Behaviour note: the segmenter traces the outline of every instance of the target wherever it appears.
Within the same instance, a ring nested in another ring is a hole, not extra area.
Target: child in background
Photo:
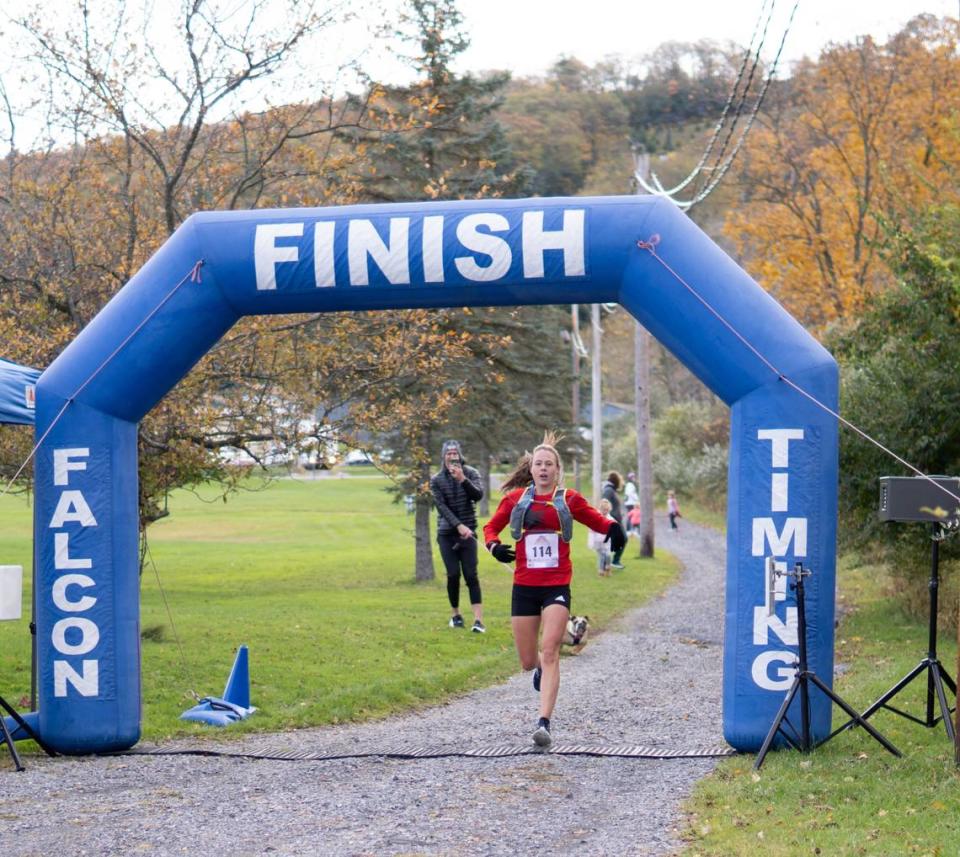
[[[640,538],[641,534],[639,530],[642,518],[640,507],[636,505],[627,513],[627,532],[628,536],[632,536]]]
[[[631,533],[631,513],[634,509],[639,507],[639,498],[635,474],[631,471],[627,476],[624,485],[624,522],[628,537]]]
[[[674,491],[668,491],[667,496],[667,508],[671,529],[676,531],[678,528],[676,519],[682,517],[675,495]]]
[[[597,567],[599,576],[607,576],[611,575],[612,559],[612,554],[609,543],[604,534],[590,530],[588,534],[588,546],[597,553]],[[607,518],[613,520],[611,513],[612,506],[609,500],[601,499],[597,507],[598,511]]]

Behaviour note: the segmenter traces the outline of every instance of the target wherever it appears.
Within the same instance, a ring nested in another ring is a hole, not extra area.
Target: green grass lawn
[[[436,580],[420,585],[413,580],[413,518],[385,492],[386,479],[365,472],[340,479],[278,480],[262,491],[245,491],[221,503],[212,491],[178,492],[170,498],[170,516],[150,528],[150,559],[141,582],[143,737],[151,741],[185,733],[228,737],[250,731],[273,730],[359,720],[414,708],[502,680],[518,669],[509,626],[510,571],[481,550],[480,561],[487,635],[449,629],[444,569],[435,550]],[[676,576],[676,562],[662,551],[656,560],[628,559],[628,570],[600,580],[594,572],[595,555],[586,547],[586,530],[577,526],[575,540],[574,611],[589,613],[596,634],[618,615],[660,591]],[[177,719],[194,701],[191,693],[220,696],[239,644],[249,646],[252,702],[259,712],[225,732]],[[25,580],[24,620],[0,623],[0,693],[17,703],[29,695],[29,586]],[[0,497],[0,564],[22,564],[29,579],[32,513],[25,498]],[[461,610],[470,616],[466,587],[462,585]]]
[[[688,855],[740,855],[753,852],[769,855],[932,855],[947,857],[960,854],[960,771],[954,763],[954,748],[941,725],[928,729],[882,709],[869,721],[904,754],[895,759],[862,729],[844,732],[810,754],[787,751],[769,753],[759,773],[752,771],[753,755],[724,760],[713,775],[699,784],[689,805]],[[837,632],[837,662],[845,667],[835,686],[839,695],[861,712],[919,663],[927,651],[927,624],[905,617],[880,568],[845,568],[841,562],[840,579],[841,602],[849,609]],[[925,720],[926,680],[918,677],[890,703]],[[951,634],[939,634],[938,655],[948,673],[956,679],[956,646]],[[847,719],[835,706],[834,727]]]
[[[690,502],[685,502],[682,508],[683,516],[693,522],[716,530],[722,532],[726,530],[726,509],[712,509]],[[665,502],[660,505],[665,507]],[[681,520],[680,525],[684,522]]]

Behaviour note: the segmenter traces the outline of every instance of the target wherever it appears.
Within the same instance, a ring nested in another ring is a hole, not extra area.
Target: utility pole
[[[655,551],[655,542],[652,455],[650,441],[650,409],[649,405],[650,375],[649,366],[650,334],[635,320],[634,343],[635,373],[635,422],[637,457],[638,494],[642,516],[640,527],[640,557],[653,558]],[[635,153],[636,173],[649,179],[649,153]],[[642,187],[638,185],[638,193],[642,193]]]
[[[649,364],[650,335],[638,322],[635,322],[634,343],[635,373],[635,423],[636,437],[638,494],[642,516],[640,526],[640,557],[645,558],[653,558],[655,550],[654,509],[652,459],[650,439]]]
[[[592,411],[592,493],[594,506],[599,502],[601,485],[602,447],[602,407],[601,384],[602,369],[601,354],[601,345],[600,304],[591,304],[592,346],[592,373],[591,377]]]
[[[573,458],[574,487],[577,492],[581,493],[580,446],[581,437],[580,432],[580,353],[578,304],[571,304],[571,342],[572,364],[572,416],[571,423],[575,432],[574,445],[575,452]]]

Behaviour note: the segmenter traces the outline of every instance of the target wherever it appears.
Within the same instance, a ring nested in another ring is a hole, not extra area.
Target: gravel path
[[[73,855],[182,854],[214,850],[239,855],[522,855],[541,852],[584,855],[665,855],[679,847],[680,803],[716,762],[711,759],[656,760],[540,754],[494,758],[386,759],[382,757],[323,761],[279,761],[197,756],[135,756],[27,759],[27,772],[14,774],[9,758],[0,753],[0,855]],[[659,546],[675,553],[685,565],[681,583],[645,607],[630,612],[613,628],[593,638],[578,656],[563,658],[560,700],[552,723],[556,745],[706,747],[723,744],[720,714],[724,537],[684,521],[678,534],[658,528]],[[395,751],[416,746],[456,749],[529,744],[537,710],[529,676],[518,674],[502,685],[476,692],[450,704],[380,722],[249,737],[227,749],[343,752]],[[633,558],[622,575],[642,573],[643,563]],[[185,741],[165,743],[164,749],[189,748],[197,744]]]

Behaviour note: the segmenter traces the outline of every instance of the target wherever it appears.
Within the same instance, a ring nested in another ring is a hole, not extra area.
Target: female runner
[[[540,694],[539,719],[532,739],[538,746],[547,747],[551,744],[550,721],[559,691],[559,652],[571,606],[570,582],[572,575],[569,544],[573,520],[579,521],[595,531],[606,534],[614,551],[624,547],[626,537],[620,524],[603,516],[577,491],[562,488],[563,468],[554,437],[549,432],[531,454],[527,452],[502,487],[505,494],[496,511],[484,528],[485,546],[499,562],[509,563],[516,560],[512,598],[512,631],[521,666],[524,671],[533,670],[533,686]],[[509,524],[517,548],[499,541],[499,534]],[[542,626],[543,632],[538,655],[538,636]]]

